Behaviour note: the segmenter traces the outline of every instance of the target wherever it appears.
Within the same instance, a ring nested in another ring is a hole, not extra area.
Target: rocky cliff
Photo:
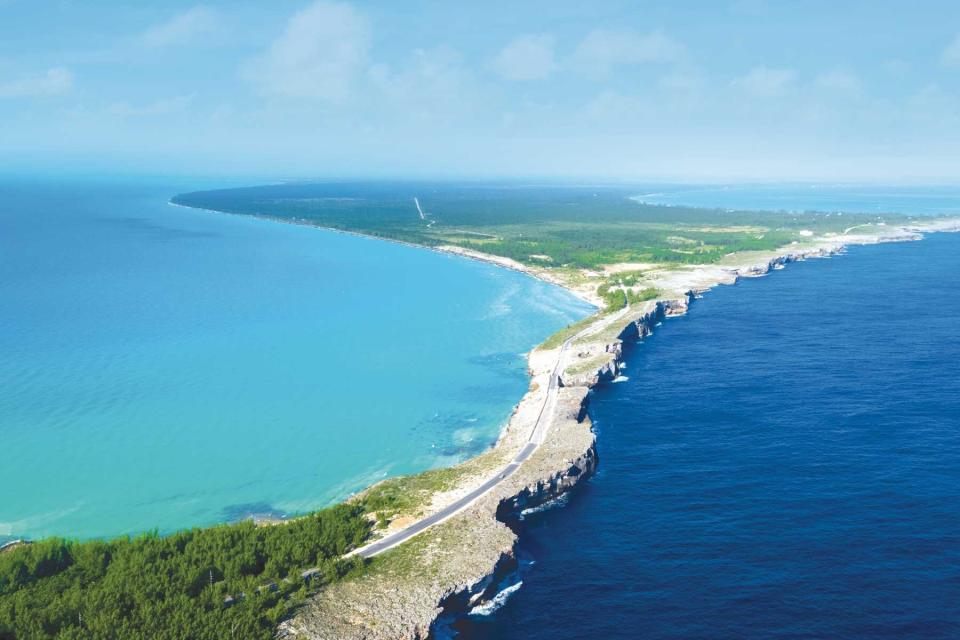
[[[587,391],[586,387],[560,389],[556,419],[550,436],[513,476],[468,508],[399,547],[374,559],[368,571],[358,578],[336,583],[313,598],[294,619],[282,624],[279,636],[318,639],[420,639],[429,637],[434,624],[439,618],[460,615],[494,597],[503,578],[516,569],[515,547],[518,535],[513,527],[521,511],[557,498],[594,472],[597,464],[596,441],[586,414]]]
[[[515,570],[517,533],[513,526],[522,511],[556,499],[593,473],[598,462],[595,438],[586,411],[591,386],[620,376],[624,343],[647,337],[663,319],[685,313],[695,295],[719,284],[732,284],[742,277],[760,277],[793,261],[830,256],[842,251],[846,245],[919,239],[921,231],[960,231],[957,221],[946,221],[917,228],[890,229],[885,233],[824,239],[810,246],[791,248],[775,253],[734,256],[727,263],[665,270],[648,274],[646,284],[667,293],[660,300],[639,304],[622,314],[597,317],[589,333],[573,341],[567,354],[561,353],[560,388],[551,426],[545,440],[515,473],[464,510],[374,560],[368,571],[359,577],[334,584],[310,600],[294,619],[282,624],[278,634],[282,637],[355,640],[420,639],[430,637],[438,619],[463,614],[493,597],[503,577]],[[507,460],[526,443],[531,424],[543,405],[557,351],[536,350],[530,355],[531,389],[518,406],[497,447]],[[468,479],[459,490],[464,493],[481,484],[483,477]],[[443,495],[433,502],[442,506]]]

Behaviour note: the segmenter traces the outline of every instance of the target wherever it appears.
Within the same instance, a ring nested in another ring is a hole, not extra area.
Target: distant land
[[[846,232],[851,226],[909,220],[910,216],[889,212],[844,213],[822,212],[769,212],[644,203],[641,187],[592,185],[587,186],[424,183],[389,184],[293,183],[287,184],[186,193],[173,198],[173,203],[231,213],[247,214],[353,232],[429,246],[454,246],[515,260],[531,266],[558,269],[588,269],[619,263],[714,264],[733,252],[776,249],[806,238],[804,229],[820,235]]]
[[[56,539],[8,547],[0,556],[0,638],[33,632],[40,638],[83,634],[83,629],[123,629],[126,637],[178,637],[157,627],[189,629],[192,637],[226,637],[240,628],[246,638],[282,636],[308,638],[420,638],[428,635],[439,617],[462,614],[495,598],[500,579],[515,568],[517,533],[509,526],[523,511],[549,504],[593,473],[598,462],[596,440],[586,410],[591,387],[619,377],[623,342],[647,337],[664,318],[684,313],[694,296],[710,288],[785,267],[792,261],[832,256],[848,245],[920,239],[925,232],[960,230],[960,220],[947,217],[918,218],[902,213],[771,212],[654,205],[640,201],[637,187],[389,183],[296,183],[180,194],[171,200],[175,205],[325,228],[417,245],[515,269],[566,288],[598,307],[597,313],[558,332],[529,355],[530,385],[495,447],[458,466],[382,481],[341,505],[300,518],[257,526],[250,522],[130,540],[78,543]],[[133,573],[168,575],[162,586],[140,582],[132,593],[125,586]],[[92,610],[84,601],[92,597],[106,604]]]

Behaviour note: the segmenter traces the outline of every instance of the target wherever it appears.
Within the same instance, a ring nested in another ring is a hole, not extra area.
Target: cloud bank
[[[320,0],[299,11],[290,18],[283,33],[273,41],[265,53],[249,62],[241,74],[256,86],[262,95],[285,98],[305,98],[313,100],[338,102],[347,99],[358,74],[367,65],[371,41],[371,30],[367,19],[348,4]]]

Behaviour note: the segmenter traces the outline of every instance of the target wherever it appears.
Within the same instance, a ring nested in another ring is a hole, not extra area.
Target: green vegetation
[[[26,545],[21,545],[0,553],[0,640],[53,638],[170,639],[273,638],[279,622],[289,616],[308,594],[329,583],[362,573],[367,567],[360,558],[344,559],[343,555],[367,541],[376,521],[381,527],[397,515],[416,515],[437,492],[451,490],[465,475],[482,473],[503,462],[501,451],[491,450],[458,466],[385,480],[348,502],[279,524],[259,526],[250,521],[189,530],[166,536],[151,534],[108,541],[73,541],[53,538]],[[301,574],[310,568],[319,570],[306,579]]]
[[[608,353],[601,353],[591,357],[574,363],[568,366],[565,373],[569,375],[578,375],[586,373],[594,373],[603,365],[610,361],[611,357]]]
[[[797,235],[784,231],[771,231],[765,234],[712,231],[686,231],[687,241],[680,242],[675,235],[677,226],[642,222],[624,223],[599,223],[586,220],[581,223],[549,222],[533,225],[520,224],[490,229],[499,233],[498,241],[450,243],[481,251],[510,258],[526,264],[544,264],[531,258],[536,255],[548,255],[551,263],[581,268],[596,269],[608,264],[638,262],[695,264],[715,263],[731,252],[774,249],[788,244]],[[437,230],[430,235],[430,244],[444,240]]]
[[[374,485],[362,493],[356,500],[367,512],[375,514],[379,526],[384,527],[394,518],[400,515],[419,515],[436,493],[452,490],[465,476],[490,470],[499,463],[503,463],[501,451],[490,450],[461,464],[451,467],[430,470],[413,475],[391,478]]]
[[[361,504],[338,505],[283,524],[258,526],[250,522],[190,530],[163,537],[153,534],[113,540],[80,542],[54,539],[17,547],[0,554],[0,636],[3,640],[53,638],[182,639],[273,638],[277,624],[313,589],[360,569],[362,560],[342,561],[342,554],[366,540],[372,527]],[[316,567],[321,571],[309,583],[300,576],[304,570]],[[225,601],[227,595],[236,598],[231,607]]]
[[[595,314],[571,324],[555,333],[542,343],[539,348],[545,350],[549,350],[558,348],[568,339],[597,321],[598,317],[607,311],[605,310],[599,314]]]
[[[655,299],[661,295],[661,291],[653,287],[648,287],[636,292],[634,289],[620,286],[615,282],[605,282],[598,287],[597,294],[603,299],[606,312],[613,312],[621,309],[625,306]]]
[[[250,522],[190,530],[163,537],[153,534],[107,541],[82,542],[52,539],[0,552],[0,640],[47,638],[173,639],[274,638],[276,627],[314,589],[364,571],[362,560],[343,560],[343,554],[367,540],[375,524],[382,527],[398,516],[419,514],[437,492],[451,490],[466,474],[477,473],[502,462],[496,450],[457,466],[384,481],[348,502],[281,524],[260,527]],[[173,198],[177,204],[332,228],[429,246],[454,245],[549,268],[572,283],[600,282],[597,291],[605,306],[600,315],[662,295],[658,289],[644,286],[643,269],[604,276],[601,266],[620,263],[692,264],[715,263],[733,252],[777,249],[801,238],[801,229],[821,234],[881,220],[898,220],[897,216],[772,213],[655,206],[635,202],[630,187],[526,187],[505,185],[347,184],[294,184],[190,193]],[[419,564],[422,547],[457,525],[448,523],[373,562],[373,570],[398,573],[430,571]],[[554,334],[541,347],[552,350],[598,319],[597,313]],[[606,355],[575,364],[573,370],[594,368]],[[417,195],[427,217],[422,219],[412,202]],[[318,568],[307,581],[303,571]]]
[[[597,289],[597,295],[604,301],[604,308],[608,313],[622,309],[627,303],[627,294],[625,289],[617,285],[608,282],[600,285]]]
[[[468,515],[460,514],[434,527],[402,544],[371,559],[367,569],[359,579],[385,577],[399,586],[407,584],[407,580],[412,579],[418,582],[449,579],[450,563],[446,560],[452,556],[470,555],[472,547],[482,547],[491,540],[485,535],[477,536],[477,531]],[[489,532],[493,535],[511,536],[499,527],[494,526],[498,533]],[[464,563],[469,564],[469,559],[465,559]]]
[[[441,578],[433,564],[424,560],[428,557],[427,549],[445,540],[452,541],[457,538],[449,534],[449,530],[454,528],[455,520],[446,522],[372,559],[366,575],[375,576],[379,574],[386,574],[400,577],[415,576],[422,579],[428,576]]]
[[[376,513],[379,526],[386,526],[391,519],[403,513],[417,514],[426,506],[434,493],[452,489],[462,474],[456,467],[436,469],[410,476],[403,476],[386,480],[373,486],[364,493],[361,499],[371,512]]]
[[[627,296],[629,304],[633,304],[653,300],[661,296],[663,292],[659,289],[654,287],[648,287],[639,291],[629,290]]]
[[[616,274],[613,279],[625,286],[632,287],[640,282],[646,274],[646,272],[642,270],[633,270],[629,271],[624,271]]]
[[[818,233],[841,232],[850,226],[903,217],[887,215],[737,211],[676,206],[658,206],[641,203],[631,198],[638,188],[621,186],[589,187],[411,183],[364,184],[360,183],[316,184],[302,183],[190,193],[174,198],[177,203],[214,210],[255,215],[351,231],[430,246],[455,245],[543,267],[596,269],[613,263],[713,264],[732,252],[776,249],[803,238],[799,233],[803,228]],[[412,202],[417,195],[427,217],[423,221]]]

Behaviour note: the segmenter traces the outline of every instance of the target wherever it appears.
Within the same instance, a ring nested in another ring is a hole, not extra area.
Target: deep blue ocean
[[[395,244],[310,228],[168,205],[171,196],[205,185],[156,179],[117,181],[0,180],[0,542],[17,537],[100,537],[158,529],[163,532],[257,515],[290,515],[327,505],[386,476],[448,465],[489,448],[529,384],[524,353],[555,331],[593,309],[565,291],[523,275],[478,262]]]
[[[460,629],[462,638],[532,639],[734,639],[865,638],[960,639],[960,235],[940,234],[919,242],[852,248],[845,256],[799,263],[765,277],[715,289],[696,301],[687,316],[665,321],[652,337],[627,349],[628,380],[596,389],[590,410],[598,436],[600,467],[596,476],[573,493],[566,506],[526,517],[520,551],[522,584],[494,614],[472,616]]]

